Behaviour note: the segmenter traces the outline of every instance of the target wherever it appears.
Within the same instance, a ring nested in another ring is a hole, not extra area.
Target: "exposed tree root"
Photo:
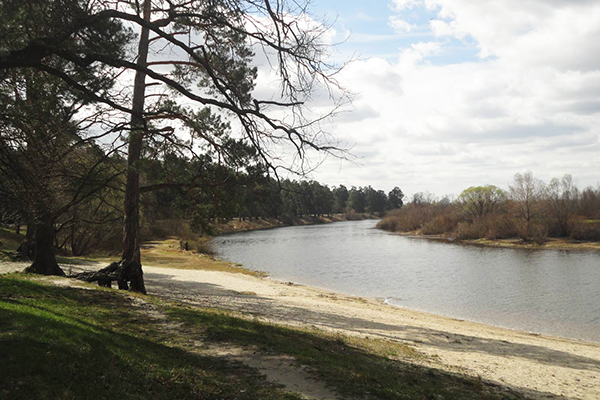
[[[124,290],[129,290],[140,293],[146,294],[146,291],[143,279],[143,274],[140,263],[123,259],[118,262],[113,262],[108,266],[100,270],[91,272],[84,272],[68,276],[70,277],[88,282],[98,282],[98,286],[111,287],[114,280],[118,283],[118,288]]]

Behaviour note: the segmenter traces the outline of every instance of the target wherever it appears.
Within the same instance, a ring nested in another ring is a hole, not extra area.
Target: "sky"
[[[346,145],[357,158],[353,164],[329,158],[310,177],[329,185],[370,186],[388,191],[398,185],[407,195],[424,190],[437,195],[456,194],[469,187],[490,184],[506,189],[516,173],[532,171],[534,176],[547,182],[552,178],[572,174],[580,188],[598,185],[600,177],[600,1],[594,0],[382,0],[369,2],[354,0],[313,0],[311,10],[313,18],[328,21],[332,26],[330,41],[337,43],[330,56],[338,62],[355,58],[339,75],[339,82],[354,95],[350,110],[341,114],[325,128]]]

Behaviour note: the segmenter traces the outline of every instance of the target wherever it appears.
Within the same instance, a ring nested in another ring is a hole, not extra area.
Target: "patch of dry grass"
[[[203,270],[224,272],[239,273],[254,276],[264,276],[265,273],[257,271],[252,271],[244,268],[240,265],[230,263],[204,254],[200,254],[193,251],[187,251],[181,250],[178,239],[171,238],[164,240],[147,242],[142,245],[141,253],[143,264],[159,267],[180,269]]]

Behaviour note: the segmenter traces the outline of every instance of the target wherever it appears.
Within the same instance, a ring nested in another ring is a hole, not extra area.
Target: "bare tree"
[[[553,178],[550,182],[547,189],[547,195],[550,215],[553,217],[558,234],[565,237],[569,235],[570,231],[570,220],[576,208],[579,196],[579,192],[570,174],[565,174],[561,179]]]
[[[542,213],[542,205],[541,201],[544,195],[545,189],[544,183],[540,180],[534,177],[530,170],[523,174],[517,173],[514,177],[513,183],[509,185],[510,195],[516,206],[517,214],[525,223],[524,229],[520,229],[521,233],[522,239],[529,240],[533,237],[532,225],[533,221]]]

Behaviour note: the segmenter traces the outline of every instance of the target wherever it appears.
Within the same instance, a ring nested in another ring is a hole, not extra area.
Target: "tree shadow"
[[[53,398],[92,398],[96,399],[139,398],[167,399],[178,398],[229,399],[261,399],[265,398],[299,399],[296,395],[286,393],[268,382],[258,371],[240,363],[217,357],[196,354],[162,343],[156,337],[152,340],[144,336],[156,334],[143,329],[135,333],[122,332],[122,327],[104,326],[90,322],[89,318],[109,318],[123,305],[122,323],[127,325],[126,330],[134,331],[145,326],[137,313],[128,310],[128,299],[111,293],[59,287],[47,287],[27,281],[17,281],[7,290],[11,296],[0,296],[0,353],[2,357],[0,364],[0,398],[12,399]],[[104,303],[102,297],[113,304]]]
[[[360,318],[328,313],[324,311],[316,311],[303,307],[283,305],[271,299],[227,289],[213,284],[174,280],[175,275],[157,274],[147,274],[147,284],[151,291],[158,295],[203,306],[218,308],[264,316],[283,322],[304,324],[308,321],[311,324],[324,327],[344,330],[378,336],[382,338],[396,340],[400,339],[418,344],[422,343],[447,350],[469,353],[473,352],[503,357],[518,357],[544,364],[582,370],[600,371],[600,361],[595,359],[545,347],[528,344],[514,343],[501,340],[484,338],[409,325],[388,324]]]

